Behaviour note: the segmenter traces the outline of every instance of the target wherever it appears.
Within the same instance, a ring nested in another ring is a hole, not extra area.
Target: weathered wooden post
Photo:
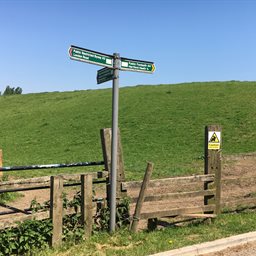
[[[131,231],[133,232],[137,232],[137,229],[140,217],[141,211],[145,197],[146,192],[150,179],[153,169],[153,163],[148,162],[146,170],[144,177],[140,191],[139,196],[137,201],[134,215],[131,227]]]
[[[85,175],[81,175],[81,215],[82,223],[84,227],[86,239],[90,237],[92,233],[93,217],[93,211],[92,213],[93,207],[92,202],[93,198],[92,187],[92,176],[91,174],[87,174]]]
[[[51,243],[53,247],[59,246],[62,242],[62,235],[63,215],[63,202],[62,198],[63,188],[63,177],[61,176],[51,176],[50,180],[51,184],[50,191],[50,217],[52,220],[53,228],[52,239],[52,243]]]
[[[121,183],[125,181],[124,165],[122,149],[120,131],[118,128],[118,138],[117,167],[117,183],[116,194],[118,199],[119,199],[127,194],[121,189]],[[111,139],[112,137],[111,128],[106,128],[100,130],[102,146],[104,162],[105,162],[105,169],[110,173],[111,167]],[[109,188],[110,180],[110,174],[109,176],[107,184],[107,196],[108,202],[109,204],[110,192],[110,186]]]
[[[214,180],[213,189],[215,189],[215,197],[209,196],[204,196],[204,205],[215,204],[215,208],[214,212],[215,214],[219,214],[221,210],[221,205],[220,207],[221,199],[221,149],[222,141],[221,136],[222,130],[221,126],[217,125],[210,125],[205,127],[205,166],[204,173],[207,174],[214,174],[215,176]],[[204,190],[208,190],[212,185],[205,181],[204,186]]]
[[[2,149],[0,149],[0,167],[3,167],[3,156]],[[0,180],[2,180],[3,174],[2,170],[1,172],[0,170]]]

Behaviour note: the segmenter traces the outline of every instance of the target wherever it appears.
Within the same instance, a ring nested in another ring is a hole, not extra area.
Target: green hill
[[[203,167],[204,137],[204,126],[208,124],[220,124],[223,128],[223,154],[231,154],[256,151],[256,122],[255,118],[256,102],[256,82],[242,82],[232,81],[224,82],[192,83],[171,85],[141,86],[120,89],[120,100],[119,125],[121,132],[126,172],[129,179],[137,179],[142,177],[148,159],[155,163],[154,177],[160,177],[201,172]],[[0,137],[0,146],[4,153],[4,165],[41,164],[86,161],[98,161],[103,159],[101,149],[99,132],[100,128],[111,127],[111,88],[102,90],[93,90],[69,92],[61,92],[5,96],[0,96],[0,118],[1,122]],[[46,175],[57,171],[40,171],[18,172],[19,176],[31,176]]]

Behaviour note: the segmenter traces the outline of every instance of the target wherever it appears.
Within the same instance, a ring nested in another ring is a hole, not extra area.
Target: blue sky
[[[88,89],[108,88],[112,86],[111,81],[97,86],[96,79],[97,70],[102,67],[70,60],[68,54],[69,45],[74,45],[109,54],[118,53],[123,57],[146,60],[155,62],[156,70],[154,74],[148,74],[132,72],[120,72],[120,86],[131,86],[141,84],[156,84],[177,83],[199,81],[224,81],[229,80],[256,81],[256,0],[141,0],[54,0],[0,0],[0,92],[8,85],[15,87],[19,86],[23,88],[24,93],[52,91],[68,91]]]

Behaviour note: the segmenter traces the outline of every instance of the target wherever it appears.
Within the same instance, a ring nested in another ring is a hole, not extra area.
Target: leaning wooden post
[[[93,217],[93,211],[92,213],[93,207],[92,202],[93,198],[92,187],[92,176],[91,174],[87,174],[85,175],[81,175],[81,217],[82,223],[84,227],[85,233],[85,237],[88,238],[90,237],[92,233]]]
[[[121,183],[125,181],[124,165],[122,149],[120,131],[118,128],[118,147],[117,168],[117,185],[116,192],[117,198],[120,198],[126,195],[126,192],[121,190]],[[103,156],[105,164],[105,169],[110,173],[111,169],[111,139],[112,137],[111,128],[106,128],[100,130],[102,146]],[[110,187],[109,185],[111,181],[110,180],[110,174],[108,180],[107,185],[107,199],[111,198],[110,197]],[[109,199],[108,202],[109,204]]]
[[[204,205],[215,204],[215,208],[214,212],[215,214],[219,214],[221,210],[221,205],[220,207],[221,199],[221,143],[222,145],[221,136],[222,128],[218,125],[210,125],[205,127],[205,174],[213,174],[215,175],[213,187],[215,190],[215,197],[207,196],[204,197]],[[208,182],[204,183],[204,189],[207,190],[211,186]]]
[[[142,185],[140,191],[136,206],[134,216],[133,214],[133,219],[131,227],[131,231],[134,232],[138,231],[137,230],[138,224],[140,217],[141,211],[145,197],[145,195],[150,179],[153,169],[153,163],[148,163],[147,166]]]
[[[52,238],[52,243],[51,243],[53,247],[59,246],[62,242],[62,235],[63,215],[63,202],[62,198],[63,188],[63,177],[61,176],[51,176],[50,181],[51,181],[50,194],[50,217],[52,220],[53,227]]]
[[[3,167],[3,156],[2,149],[0,149],[0,167]],[[0,172],[0,178],[1,180],[3,176],[3,172],[1,170]]]

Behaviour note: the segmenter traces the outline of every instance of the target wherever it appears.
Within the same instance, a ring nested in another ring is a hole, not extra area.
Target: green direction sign
[[[97,84],[99,84],[109,81],[113,79],[114,70],[106,67],[97,71]]]
[[[144,61],[138,60],[129,59],[125,58],[121,58],[121,70],[127,71],[131,71],[147,73],[153,73],[155,70],[155,66],[153,62]]]
[[[71,59],[80,61],[93,64],[102,66],[107,67],[113,67],[113,56],[86,49],[74,46],[71,46],[69,49],[69,55]]]

